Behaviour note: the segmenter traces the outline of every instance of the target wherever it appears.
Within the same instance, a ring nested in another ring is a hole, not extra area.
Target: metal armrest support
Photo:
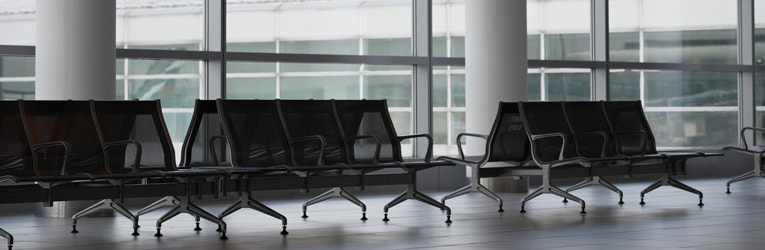
[[[124,145],[134,145],[136,148],[136,153],[133,164],[132,169],[132,173],[136,173],[140,171],[140,164],[142,152],[142,148],[140,142],[133,140],[124,140],[122,141],[118,141],[106,143],[104,144],[103,148],[108,151],[112,147]],[[106,172],[112,174],[111,169],[107,166],[105,166]],[[107,157],[106,162],[109,162],[108,158],[108,154],[104,156]]]
[[[432,137],[428,134],[414,134],[412,135],[398,136],[397,139],[400,144],[402,140],[411,139],[420,137],[425,138],[428,142],[427,150],[424,159],[425,162],[430,162],[432,157]]]
[[[66,164],[68,161],[71,145],[65,141],[52,141],[50,142],[36,144],[31,147],[33,153],[33,169],[36,175],[41,175],[39,169],[37,157],[34,154],[37,150],[46,148],[55,147],[62,147],[65,151],[64,156],[59,175],[66,175]]]
[[[565,147],[567,140],[564,134],[559,132],[555,133],[542,134],[534,135],[530,135],[530,139],[532,144],[541,139],[556,137],[560,137],[562,140],[559,155],[557,160],[549,161],[542,161],[538,159],[536,151],[536,147],[532,146],[532,156],[536,162],[540,163],[540,165],[548,165],[552,168],[559,166],[571,164],[575,163],[579,163],[586,160],[586,158],[582,157],[564,158]]]
[[[317,160],[317,165],[324,165],[324,153],[326,146],[326,140],[323,136],[319,135],[312,135],[314,136],[309,136],[290,138],[288,141],[290,149],[294,152],[295,151],[294,147],[294,143],[306,141],[316,140],[320,142],[320,146],[319,156]],[[292,159],[293,165],[298,166],[297,160],[295,158],[295,154],[293,153],[291,157],[292,157]]]

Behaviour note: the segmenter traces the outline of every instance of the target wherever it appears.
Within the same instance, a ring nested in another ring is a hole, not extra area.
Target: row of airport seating
[[[180,167],[176,165],[173,145],[163,118],[160,101],[0,101],[0,165],[0,181],[6,182],[0,188],[0,203],[42,202],[48,204],[58,201],[101,200],[73,216],[72,232],[77,233],[77,219],[101,209],[113,209],[133,222],[133,235],[138,235],[139,216],[163,207],[171,208],[156,221],[156,236],[161,237],[161,224],[181,213],[187,213],[196,218],[198,231],[200,218],[217,223],[221,239],[226,239],[226,225],[223,218],[241,208],[249,207],[282,220],[282,234],[286,234],[287,218],[254,199],[249,193],[255,190],[330,188],[327,192],[304,204],[304,218],[307,206],[335,196],[342,196],[362,207],[362,219],[366,219],[366,206],[344,188],[380,185],[406,185],[406,190],[383,208],[387,222],[390,208],[408,199],[420,200],[447,212],[447,223],[451,223],[451,209],[417,190],[416,176],[419,171],[430,167],[454,165],[444,161],[431,161],[431,138],[427,135],[397,136],[385,100],[198,100],[182,149]],[[239,192],[239,198],[220,215],[212,215],[192,201],[206,196],[219,197]],[[401,141],[423,137],[427,146],[425,159],[403,159],[401,152]],[[123,207],[125,199],[157,197],[157,201],[134,213]],[[3,229],[0,234],[8,240],[8,247],[12,248],[13,236]]]
[[[639,101],[559,102],[501,102],[491,132],[486,135],[463,133],[456,138],[460,156],[432,158],[432,139],[427,134],[398,136],[384,100],[197,100],[180,154],[180,163],[176,164],[173,146],[163,118],[160,101],[0,101],[0,180],[7,183],[0,187],[0,203],[42,202],[51,205],[54,201],[101,200],[73,216],[72,232],[77,233],[77,219],[101,209],[113,209],[133,222],[133,235],[138,235],[139,216],[164,207],[171,208],[156,221],[156,237],[162,237],[161,224],[181,213],[191,214],[196,220],[195,230],[200,230],[199,219],[205,219],[217,224],[221,239],[226,239],[226,216],[242,208],[251,208],[281,220],[281,234],[287,235],[287,217],[253,198],[251,191],[294,189],[329,189],[303,204],[303,218],[307,218],[307,206],[335,197],[343,197],[362,209],[362,220],[366,220],[366,205],[345,188],[384,185],[405,185],[406,189],[384,207],[384,221],[388,221],[388,210],[407,199],[417,200],[446,211],[446,223],[451,223],[451,209],[445,205],[447,200],[472,191],[479,191],[496,200],[503,212],[503,199],[479,183],[480,178],[503,176],[541,176],[542,185],[521,200],[521,212],[525,212],[525,203],[544,193],[552,193],[581,204],[581,213],[585,213],[585,201],[570,192],[592,184],[601,184],[618,193],[621,205],[623,193],[606,177],[661,173],[661,178],[641,192],[641,205],[645,194],[663,185],[669,185],[697,194],[702,207],[702,192],[679,182],[674,176],[684,173],[687,159],[722,155],[717,153],[691,152],[659,152]],[[417,190],[417,173],[425,168],[468,165],[473,171],[469,185],[445,196],[440,202]],[[195,200],[210,197],[215,198],[237,194],[238,198],[220,214],[214,215],[195,204]],[[486,140],[484,155],[466,156],[462,147],[467,136]],[[417,145],[426,145],[422,159],[403,158],[401,143],[408,140]],[[125,199],[155,197],[159,199],[134,213],[123,207]],[[553,184],[556,178],[582,178],[586,180],[564,190]],[[7,231],[0,231],[12,247],[13,237]]]
[[[499,202],[499,212],[503,211],[501,198],[479,182],[481,178],[504,176],[540,176],[542,183],[539,188],[525,196],[521,202],[521,213],[526,212],[525,203],[546,192],[563,197],[565,201],[572,200],[581,204],[581,213],[585,213],[585,201],[570,192],[591,185],[599,184],[619,194],[619,204],[623,204],[623,192],[605,178],[607,177],[652,174],[661,174],[660,178],[640,192],[641,205],[645,204],[644,199],[645,194],[663,185],[668,185],[699,195],[699,206],[703,206],[703,193],[677,180],[674,176],[686,173],[686,163],[689,159],[723,155],[715,152],[673,151],[657,151],[654,137],[642,108],[641,101],[565,101],[561,102],[501,102],[490,134],[465,133],[458,135],[459,157],[443,156],[439,159],[471,167],[473,177],[470,184],[443,197],[441,202],[474,191],[480,192]],[[480,156],[466,156],[462,146],[467,137],[476,137],[485,141],[484,153]],[[584,180],[564,190],[553,184],[555,178],[583,178]]]

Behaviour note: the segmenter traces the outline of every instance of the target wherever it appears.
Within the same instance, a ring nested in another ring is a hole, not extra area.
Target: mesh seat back
[[[106,144],[115,142],[132,140],[140,143],[141,151],[139,171],[160,170],[171,171],[176,169],[174,149],[161,112],[161,105],[159,100],[145,101],[130,100],[126,101],[94,101],[93,103],[100,131]],[[110,170],[114,173],[130,172],[134,164],[134,160],[137,153],[135,145],[130,144],[121,144],[117,146],[109,147],[106,153],[108,157]]]
[[[533,135],[540,135],[554,133],[561,133],[566,140],[566,144],[563,150],[563,158],[570,158],[576,156],[575,145],[572,139],[563,111],[562,106],[560,102],[521,102],[519,107],[522,115],[525,127],[530,137]],[[555,136],[536,140],[531,144],[532,152],[539,161],[546,162],[560,159],[559,158],[563,141],[561,137]]]
[[[272,100],[222,100],[217,100],[217,108],[231,151],[231,161],[233,166],[254,167],[266,167],[280,165],[294,165],[290,161],[290,153],[283,124],[280,118],[278,109],[277,102]]]
[[[182,167],[207,166],[230,166],[231,164],[229,157],[226,139],[219,116],[215,100],[196,100],[193,114],[191,120],[181,151],[181,160],[179,165]]]
[[[600,102],[583,102],[563,102],[563,107],[577,147],[577,155],[585,157],[597,157],[612,156],[616,154],[614,140],[606,117]]]
[[[330,100],[278,100],[282,116],[284,120],[289,138],[295,138],[319,135],[323,136],[325,140],[324,155],[324,164],[348,163],[344,144],[340,128]],[[302,165],[315,165],[318,159],[321,146],[316,140],[310,140],[293,143],[293,155],[297,164]]]
[[[398,162],[403,161],[400,145],[397,140],[397,137],[393,123],[388,110],[387,102],[384,100],[334,100],[334,105],[343,130],[343,136],[347,138],[351,137],[368,136],[376,137],[378,139],[362,139],[350,141],[347,150],[351,163],[359,163],[372,162],[376,145],[379,141],[380,145],[379,162]]]
[[[500,102],[497,115],[495,122],[489,135],[488,149],[485,150],[488,152],[488,161],[504,161],[521,162],[526,161],[529,157],[529,141],[522,121],[517,103],[513,102]]]
[[[602,103],[605,112],[614,135],[616,144],[616,149],[622,154],[627,155],[656,154],[657,151],[654,137],[644,113],[643,112],[641,101],[608,101]]]
[[[70,148],[65,174],[89,173],[94,174],[104,174],[108,173],[105,167],[104,156],[101,143],[92,113],[89,101],[22,101],[21,107],[27,135],[31,144],[37,144],[58,141],[69,142]],[[60,167],[64,160],[65,150],[61,147],[48,147],[34,152],[40,174],[45,175],[59,175]]]
[[[32,166],[30,146],[26,136],[20,116],[19,107],[19,102],[15,101],[0,101],[0,175],[28,176],[34,174]]]

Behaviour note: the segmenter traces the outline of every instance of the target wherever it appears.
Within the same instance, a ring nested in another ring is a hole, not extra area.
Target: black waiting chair
[[[740,132],[742,147],[732,146],[722,148],[729,151],[747,154],[753,157],[753,170],[746,172],[731,179],[726,184],[726,193],[731,194],[730,185],[733,183],[756,177],[765,177],[765,173],[762,169],[763,157],[765,157],[765,147],[754,142],[747,140],[746,133],[751,133],[752,137],[755,138],[765,132],[765,128],[751,127],[745,127]]]
[[[157,231],[155,236],[161,237],[161,224],[181,213],[187,213],[197,218],[203,218],[219,225],[222,239],[226,239],[225,231],[226,227],[225,222],[191,202],[192,194],[197,193],[201,182],[215,183],[214,179],[219,179],[227,175],[226,172],[214,170],[179,170],[176,165],[173,145],[165,124],[161,109],[161,104],[159,100],[147,101],[129,100],[131,101],[92,101],[101,133],[106,143],[125,142],[106,151],[110,168],[115,169],[124,168],[128,159],[135,158],[132,169],[133,173],[154,173],[156,178],[148,178],[143,181],[149,182],[154,181],[176,183],[183,183],[186,187],[186,192],[182,195],[173,196],[166,198],[175,202],[173,207],[156,221]],[[134,228],[137,229],[139,216],[144,214],[162,200],[147,207],[138,211],[134,218]]]
[[[496,194],[480,183],[483,169],[502,167],[519,167],[529,165],[530,158],[529,149],[529,142],[520,115],[518,108],[518,104],[514,102],[500,102],[495,120],[489,134],[461,133],[457,136],[457,144],[459,153],[459,157],[442,156],[437,159],[448,161],[460,165],[464,165],[471,168],[471,173],[470,184],[446,195],[440,201],[445,204],[446,200],[471,192],[479,192],[493,199],[499,203],[499,212],[503,212],[503,200]],[[463,140],[469,137],[475,137],[485,140],[485,147],[483,155],[479,156],[466,156],[463,149]]]
[[[330,100],[277,100],[285,125],[287,136],[291,139],[318,136],[318,140],[305,140],[298,142],[291,142],[291,151],[293,159],[295,165],[306,166],[317,163],[321,165],[334,165],[340,168],[348,168],[350,157],[346,147],[346,142],[334,113],[333,104]],[[329,190],[310,199],[303,204],[303,218],[307,218],[307,207],[325,200],[335,197],[342,197],[362,208],[362,220],[366,220],[366,205],[343,187],[334,187]],[[315,171],[314,174],[336,174],[343,170],[328,170],[326,171]]]
[[[703,194],[702,192],[683,183],[672,176],[678,173],[684,173],[687,160],[700,157],[717,156],[723,155],[720,153],[713,153],[690,151],[658,151],[656,147],[656,141],[644,112],[640,101],[608,101],[602,103],[605,112],[609,122],[610,127],[615,138],[617,152],[621,155],[646,157],[647,156],[658,156],[662,158],[667,169],[666,174],[643,190],[641,193],[641,205],[645,205],[644,198],[645,194],[665,185],[675,187],[698,195],[699,199],[698,206],[703,206]],[[638,171],[640,168],[633,168],[633,171]]]
[[[389,221],[388,212],[390,208],[408,199],[414,199],[447,211],[447,223],[451,223],[451,209],[447,206],[420,192],[416,187],[416,173],[427,168],[453,165],[453,163],[441,160],[432,160],[432,138],[429,134],[398,135],[393,124],[386,101],[382,100],[333,100],[332,102],[342,130],[342,136],[350,166],[361,166],[360,170],[362,175],[381,168],[400,168],[408,172],[412,177],[406,191],[384,206],[384,221]],[[419,138],[427,140],[425,156],[422,158],[404,158],[402,152],[402,141]]]
[[[525,212],[525,203],[530,200],[544,193],[551,193],[581,204],[581,214],[586,213],[584,200],[551,184],[552,172],[565,167],[579,168],[589,173],[595,167],[615,167],[624,168],[629,166],[629,159],[625,157],[586,157],[578,154],[575,139],[568,125],[564,111],[560,102],[520,102],[519,106],[521,115],[531,144],[531,155],[536,165],[542,169],[542,185],[537,189],[522,199],[521,206],[521,212]]]
[[[233,213],[242,208],[250,208],[280,220],[282,224],[281,235],[287,235],[287,220],[285,216],[253,198],[251,192],[250,181],[257,181],[258,176],[286,173],[291,164],[288,145],[284,130],[275,101],[255,100],[218,100],[216,101],[199,101],[192,123],[203,121],[198,128],[191,128],[191,131],[217,131],[218,127],[222,128],[231,150],[231,163],[233,167],[229,167],[240,195],[239,199],[220,213],[218,218],[222,218]],[[207,137],[209,145],[216,143],[218,136],[214,132]],[[217,108],[213,109],[208,106],[217,104]],[[216,119],[219,124],[214,124]],[[209,129],[201,129],[205,126]]]

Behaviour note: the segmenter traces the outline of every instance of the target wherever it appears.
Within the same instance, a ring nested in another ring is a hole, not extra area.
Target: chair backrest
[[[603,157],[616,155],[615,142],[606,116],[603,110],[601,102],[593,101],[580,101],[568,102],[562,102],[567,121],[570,128],[576,144],[577,154],[583,157]]]
[[[228,145],[219,116],[215,100],[196,100],[192,117],[181,150],[180,167],[208,166],[231,166],[228,151]]]
[[[324,155],[324,164],[348,163],[347,154],[342,135],[341,129],[334,112],[332,101],[328,100],[276,100],[279,104],[283,120],[286,126],[288,138],[296,138],[319,135],[323,136],[325,140]],[[315,140],[310,140],[294,143],[292,153],[297,165],[316,165],[320,152],[320,144]]]
[[[363,139],[348,141],[347,148],[348,157],[351,163],[368,163],[373,161],[375,149],[379,139],[380,146],[379,159],[380,162],[399,162],[403,161],[402,153],[400,144],[397,139],[397,135],[385,100],[333,100],[335,110],[343,131],[343,137],[347,138],[369,136],[375,137],[377,139]]]
[[[560,159],[576,157],[576,148],[572,137],[560,102],[519,102],[520,111],[527,133],[530,138],[534,135],[541,135],[545,134],[558,133],[562,134],[566,142],[561,156],[562,138],[558,136],[535,140],[531,143],[532,153],[535,159],[541,162],[546,162]]]
[[[134,100],[119,100],[115,101],[92,101],[93,106],[104,144],[108,145],[116,142],[135,141],[139,143],[141,148],[139,171],[158,170],[172,171],[177,169],[172,142],[168,132],[162,115],[161,104],[159,100],[142,101]],[[108,165],[112,173],[130,172],[135,164],[134,160],[137,153],[135,146],[130,144],[119,144],[115,146],[111,146],[105,149],[109,164]]]
[[[657,153],[655,139],[646,118],[640,101],[607,101],[602,103],[611,128],[615,138],[616,148],[620,154],[629,155],[652,154]]]
[[[69,146],[68,160],[64,160],[65,152],[63,147],[58,146],[46,147],[33,152],[33,163],[40,175],[75,174],[80,173],[103,174],[107,173],[102,145],[89,101],[48,101],[36,100],[34,101],[19,101],[22,119],[28,140],[33,145],[55,142],[67,142]],[[66,161],[66,169],[62,173],[60,165]]]
[[[35,175],[32,165],[30,146],[21,120],[19,108],[19,102],[15,101],[0,101],[0,175],[29,176]]]
[[[277,102],[272,100],[228,100],[218,99],[217,108],[220,119],[231,150],[231,161],[233,166],[256,167],[266,167],[280,165],[295,165],[291,161],[291,154],[288,145],[283,122],[280,117]]]
[[[529,141],[519,111],[518,103],[514,102],[500,102],[497,114],[487,140],[486,148],[487,156],[487,161],[499,161],[524,162],[529,159]]]

